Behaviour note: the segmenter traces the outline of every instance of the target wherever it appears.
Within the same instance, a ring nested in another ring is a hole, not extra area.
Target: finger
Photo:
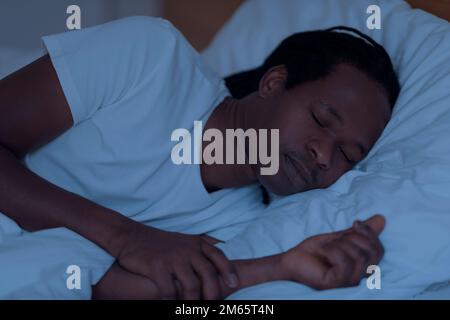
[[[332,241],[336,240],[349,233],[354,232],[354,224],[353,226],[346,229],[329,233],[322,234],[320,235],[321,239],[321,243],[331,242]]]
[[[353,272],[355,262],[351,256],[341,248],[337,245],[330,245],[326,250],[326,257],[328,261],[331,266],[326,273],[324,278],[324,282],[328,285],[329,288],[333,288],[350,285],[351,279]]]
[[[164,271],[158,273],[154,280],[158,288],[160,293],[161,299],[166,300],[171,300],[176,299],[177,295],[177,291],[174,280],[171,273],[166,272],[168,271]]]
[[[381,244],[378,240],[378,238],[372,239],[365,235],[360,233],[361,232],[354,231],[354,232],[345,236],[344,238],[349,241],[356,245],[366,252],[367,252],[369,256],[374,256],[378,255],[378,248]]]
[[[355,261],[359,264],[368,262],[370,257],[370,253],[366,250],[353,242],[347,237],[339,241],[339,246]]]
[[[237,271],[234,265],[224,254],[221,250],[211,245],[203,244],[202,246],[202,250],[205,255],[213,264],[217,269],[225,283],[225,284],[231,288],[236,288],[239,284],[239,280],[237,275]]]
[[[370,241],[371,248],[375,250],[375,254],[374,252],[371,257],[374,258],[370,261],[378,261],[383,257],[384,253],[384,248],[378,236],[375,231],[370,228],[367,224],[360,222],[356,221],[358,222],[355,222],[355,231],[363,236],[368,240]]]
[[[369,254],[369,261],[373,262],[374,261],[379,261],[384,253],[384,249],[379,238],[365,235],[357,231],[350,234],[345,237],[364,250]]]
[[[206,242],[211,245],[215,245],[217,243],[223,243],[223,241],[210,236],[206,234],[202,234],[201,236],[200,234],[201,239],[205,241]]]
[[[384,216],[377,214],[368,219],[363,222],[363,224],[367,226],[378,236],[381,234],[385,226],[386,221],[385,220]]]
[[[368,225],[358,220],[359,221],[355,221],[353,225],[353,232],[356,232],[360,234],[368,239],[372,242],[374,242],[378,241],[378,236],[375,231],[371,229]]]
[[[221,292],[219,280],[219,275],[216,269],[212,263],[206,258],[206,257],[202,256],[197,259],[192,259],[192,266],[196,273],[200,277],[201,281],[202,293],[202,298],[206,300],[210,300],[219,299],[221,295]]]
[[[365,224],[359,220],[356,220],[353,225],[352,228],[353,228],[352,232],[357,232],[365,237],[372,239],[378,238],[377,234],[366,224]]]
[[[190,300],[199,300],[201,297],[201,285],[200,280],[190,265],[184,265],[182,266],[178,266],[175,270],[175,276],[177,280],[181,286],[181,295],[179,295],[181,299]]]
[[[361,279],[365,276],[365,271],[369,264],[370,254],[366,251],[351,241],[347,238],[346,238],[339,242],[340,247],[355,261],[352,272],[351,279],[351,284],[355,284],[359,283]]]
[[[174,282],[176,290],[176,299],[178,300],[182,299],[183,295],[183,289],[181,284],[179,280],[175,279],[174,278]]]

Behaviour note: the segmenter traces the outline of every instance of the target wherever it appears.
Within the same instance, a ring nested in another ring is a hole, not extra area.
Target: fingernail
[[[232,273],[229,273],[225,280],[226,283],[230,288],[234,288],[238,286],[238,278],[236,274]]]

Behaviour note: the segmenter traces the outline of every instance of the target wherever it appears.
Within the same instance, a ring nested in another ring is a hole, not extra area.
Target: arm
[[[221,299],[243,288],[271,281],[284,280],[294,281],[318,289],[327,289],[357,285],[366,274],[367,267],[380,261],[383,255],[383,248],[378,238],[384,227],[384,218],[378,215],[364,222],[355,222],[351,228],[343,231],[315,236],[307,239],[287,252],[256,259],[238,260],[233,260],[240,280],[240,285],[232,289],[220,281],[221,291]],[[140,279],[124,270],[116,264],[93,289],[93,299],[161,299],[157,286],[147,279]],[[179,293],[178,298],[184,298]]]
[[[33,173],[19,162],[20,158],[62,134],[73,125],[71,113],[55,71],[48,55],[47,55],[0,81],[0,165],[2,169],[0,173],[0,210],[15,221],[25,230],[32,231],[63,226],[73,230],[99,245],[114,256],[118,256],[120,248],[114,241],[123,237],[125,226],[132,224],[130,220],[113,211],[98,205],[75,194],[66,191],[52,184]]]
[[[356,221],[351,228],[342,231],[314,236],[306,239],[296,246],[284,253],[257,259],[235,261],[241,282],[240,287],[231,289],[223,285],[222,291],[225,297],[241,288],[269,281],[286,280],[297,282],[319,290],[355,286],[367,275],[367,266],[377,264],[383,256],[384,250],[378,237],[384,229],[385,221],[381,215],[376,215],[363,222]]]
[[[135,299],[142,300],[150,300],[165,299],[160,294],[160,292],[156,284],[147,278],[131,273],[124,269],[119,264],[114,264],[105,275],[92,289],[92,299],[97,300],[105,300],[124,299],[131,300]],[[209,297],[215,299],[221,299],[240,289],[261,283],[279,280],[287,280],[287,275],[282,274],[282,269],[280,268],[282,255],[281,254],[258,259],[240,260],[234,260],[237,271],[239,275],[240,283],[239,287],[231,288],[222,281],[220,281],[220,294],[215,297]],[[176,298],[181,299],[185,298],[179,286]],[[195,299],[209,299],[200,296]]]
[[[117,259],[125,269],[155,280],[165,296],[172,297],[176,292],[170,273],[179,275],[186,287],[192,287],[199,280],[194,272],[201,270],[207,271],[201,280],[203,284],[208,279],[204,289],[212,295],[217,294],[218,286],[210,276],[216,267],[226,280],[227,275],[234,272],[231,263],[223,256],[216,260],[216,265],[210,263],[204,248],[215,248],[198,237],[167,232],[139,224],[117,212],[101,206],[52,184],[33,173],[20,163],[20,158],[62,134],[73,125],[73,119],[55,70],[48,54],[0,81],[0,169],[0,211],[15,221],[25,230],[32,231],[57,227],[66,227],[97,244]],[[192,264],[196,266],[191,270],[177,265],[187,266]],[[196,286],[187,296],[194,295]]]

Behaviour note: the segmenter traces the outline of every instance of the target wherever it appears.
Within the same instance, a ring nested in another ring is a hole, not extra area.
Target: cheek
[[[329,187],[331,185],[336,182],[339,178],[347,172],[351,170],[352,167],[348,165],[343,161],[338,160],[339,163],[338,163],[334,166],[325,174],[320,187],[325,188]]]
[[[303,151],[308,140],[315,136],[318,136],[320,133],[314,124],[307,121],[307,119],[303,119],[299,116],[286,120],[285,123],[279,125],[280,135],[280,150],[298,150],[300,147]]]
[[[281,196],[292,194],[303,190],[294,190],[293,186],[289,183],[286,177],[284,175],[283,170],[280,166],[280,169],[276,175],[266,176],[258,175],[258,179],[261,184],[269,191],[278,195],[283,195]]]

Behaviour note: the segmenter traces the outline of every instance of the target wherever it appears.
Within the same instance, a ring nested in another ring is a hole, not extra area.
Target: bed
[[[406,2],[399,0],[322,0],[318,1],[300,0],[280,0],[246,0],[216,35],[209,46],[202,52],[202,58],[221,76],[256,66],[286,36],[295,32],[344,24],[357,28],[370,35],[387,49],[399,74],[402,90],[392,118],[382,136],[365,160],[327,189],[311,191],[287,197],[275,197],[267,209],[256,212],[254,221],[225,227],[221,235],[229,240],[220,246],[229,258],[252,258],[287,250],[308,236],[345,228],[356,219],[364,219],[376,212],[383,213],[387,218],[387,227],[381,238],[386,248],[386,254],[380,265],[382,276],[382,290],[368,290],[364,279],[358,287],[319,291],[288,281],[267,283],[244,289],[232,295],[228,299],[450,299],[450,149],[448,145],[450,134],[450,23],[422,10],[413,10]],[[80,247],[76,245],[77,235],[71,234],[69,238],[59,238],[58,229],[21,236],[22,251],[17,254],[16,242],[10,241],[20,233],[11,221],[0,215],[0,260],[12,252],[16,252],[16,258],[27,255],[36,261],[36,269],[25,269],[22,279],[8,279],[10,285],[21,282],[21,287],[10,291],[0,288],[0,296],[10,298],[47,298],[88,299],[90,290],[70,291],[64,286],[65,272],[59,266],[49,267],[36,250],[51,241],[72,245],[70,253],[55,246],[47,249],[48,258],[65,255],[77,262],[82,254],[96,258],[85,262],[82,269],[90,277],[83,280],[82,287],[89,288],[90,282],[100,277],[110,262],[105,255],[94,247]],[[376,3],[382,10],[382,30],[370,30],[366,29],[367,6]],[[2,52],[15,61],[7,70],[20,66],[38,56],[39,52]],[[3,263],[0,267],[1,274],[7,274],[16,265]]]

